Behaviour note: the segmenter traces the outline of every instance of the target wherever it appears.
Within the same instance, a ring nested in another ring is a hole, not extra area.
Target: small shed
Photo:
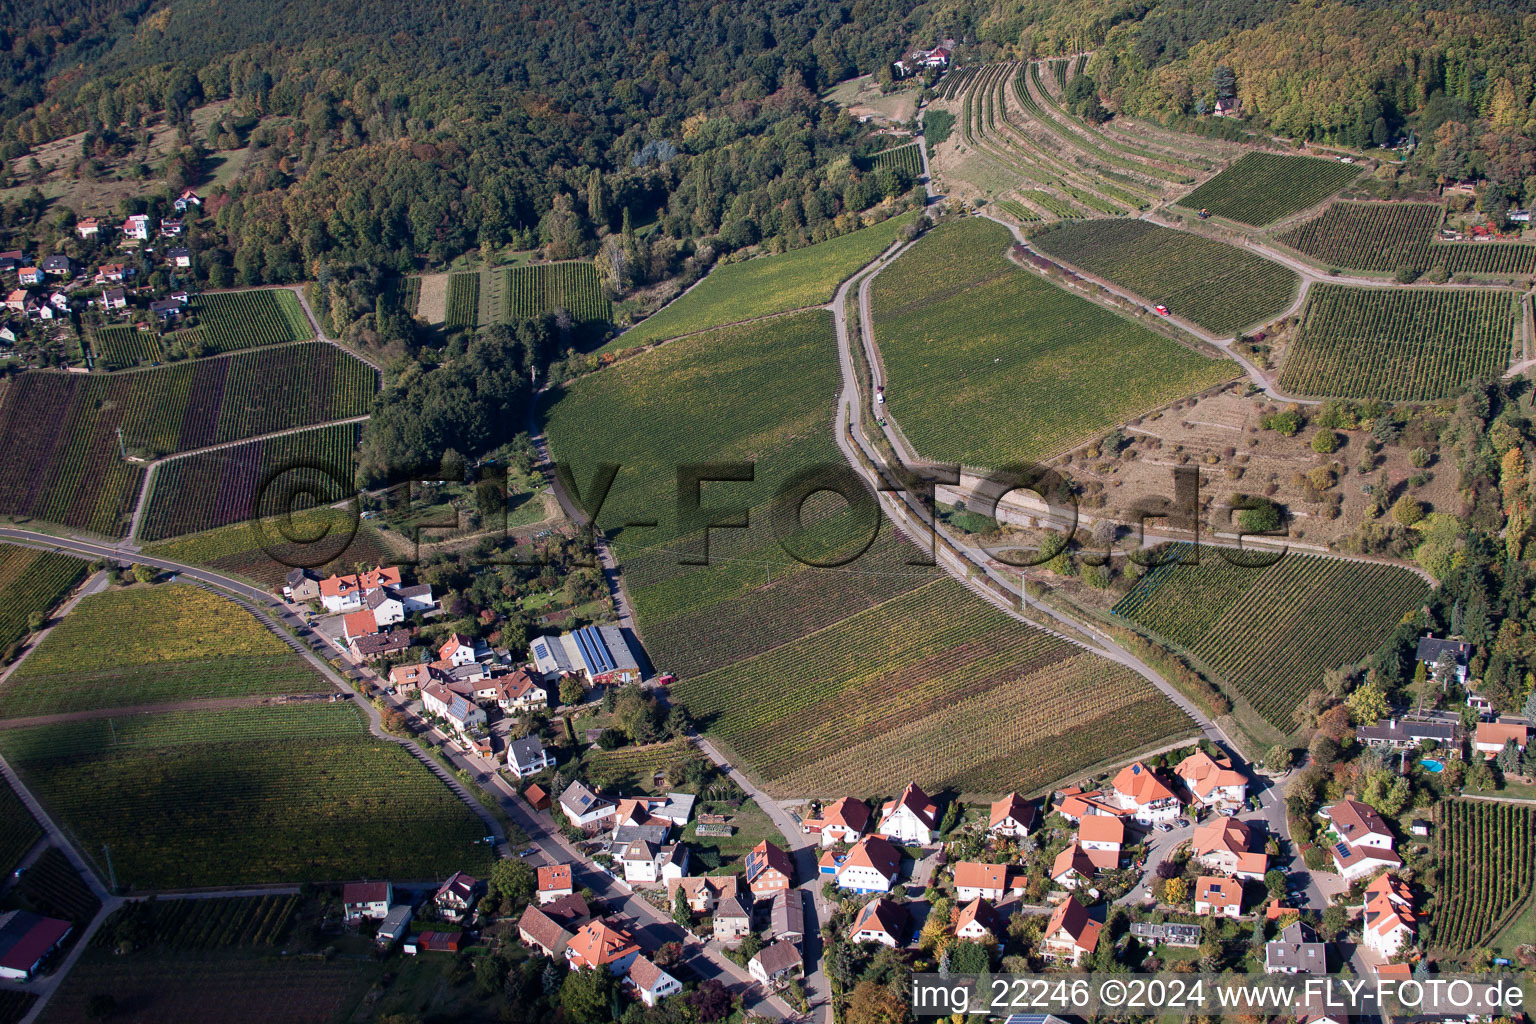
[[[551,800],[547,791],[538,784],[531,784],[524,790],[523,795],[526,802],[536,810],[548,810],[551,806]]]

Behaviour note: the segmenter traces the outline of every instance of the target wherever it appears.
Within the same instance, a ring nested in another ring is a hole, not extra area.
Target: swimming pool
[[[1431,773],[1437,774],[1443,772],[1444,768],[1444,764],[1438,760],[1430,758],[1421,758],[1420,763],[1423,768]]]

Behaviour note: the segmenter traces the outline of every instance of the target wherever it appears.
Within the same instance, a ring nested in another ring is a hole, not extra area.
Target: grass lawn
[[[721,866],[717,869],[710,869],[707,873],[713,875],[733,874],[742,871],[741,863],[749,851],[765,839],[783,848],[785,839],[768,816],[754,801],[744,800],[739,805],[723,802],[701,802],[695,809],[695,819],[689,822],[682,835],[682,841],[696,851],[700,849],[713,849],[721,856]],[[731,837],[697,837],[697,814],[701,812],[725,814],[736,831]]]
[[[165,584],[104,591],[84,598],[0,689],[0,717],[18,717],[210,697],[239,697],[272,694],[322,692],[331,689],[292,650],[246,611],[227,600],[189,584]]]
[[[606,344],[600,351],[619,351],[725,324],[829,302],[841,282],[889,247],[902,227],[917,215],[913,212],[814,245],[779,254],[717,266],[703,281],[660,311]]]
[[[642,746],[626,746],[607,751],[595,746],[585,753],[582,760],[584,777],[591,786],[614,793],[630,794],[637,789],[648,793],[662,793],[672,789],[664,780],[659,786],[653,781],[658,773],[666,773],[672,765],[703,759],[704,755],[686,741],[679,740]]]

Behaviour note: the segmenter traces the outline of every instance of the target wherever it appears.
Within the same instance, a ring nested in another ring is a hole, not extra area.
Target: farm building
[[[538,906],[530,904],[523,912],[518,925],[520,942],[552,958],[562,955],[572,935],[559,923]]]
[[[534,665],[548,680],[570,675],[583,675],[590,685],[625,684],[641,681],[641,672],[638,662],[622,630],[614,625],[584,627],[574,632],[553,636],[542,636],[532,641],[530,652]]]
[[[30,912],[17,910],[0,916],[0,978],[21,981],[28,980],[42,965],[47,958],[72,931],[72,926],[66,921],[43,917]]]
[[[770,906],[770,932],[774,938],[800,943],[804,937],[804,906],[802,893],[797,889],[788,889],[776,893],[772,898]]]

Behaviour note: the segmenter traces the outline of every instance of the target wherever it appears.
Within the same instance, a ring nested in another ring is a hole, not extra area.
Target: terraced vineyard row
[[[295,293],[285,288],[235,292],[217,292],[200,295],[195,299],[194,311],[198,317],[201,336],[206,346],[216,353],[225,353],[249,347],[305,340],[314,336]]]
[[[1041,220],[1040,215],[1033,210],[1016,201],[1004,200],[997,205],[1006,214],[1021,223],[1035,222]]]
[[[454,273],[449,276],[445,326],[449,330],[472,328],[478,324],[478,311],[480,296],[480,275],[477,271],[466,273]]]
[[[1440,880],[1433,915],[1433,945],[1451,953],[1461,952],[1485,945],[1503,923],[1509,911],[1529,900],[1536,885],[1536,808],[1501,803],[1451,799],[1436,808],[1435,848]]]
[[[1281,387],[1294,394],[1406,401],[1430,400],[1450,394],[1475,378],[1500,376],[1508,366],[1513,352],[1517,305],[1513,293],[1490,289],[1451,290],[1350,288],[1336,285],[1321,285],[1311,288],[1299,333],[1286,355],[1280,378]]]
[[[1280,235],[1279,240],[1303,254],[1328,265],[1365,272],[1394,273],[1406,267],[1422,274],[1438,267],[1451,274],[1514,275],[1536,275],[1536,245],[1507,242],[1441,241],[1436,238],[1445,213],[1439,204],[1396,202],[1340,202],[1332,204],[1321,214]]]
[[[1159,162],[1187,165],[1189,161],[1135,147],[1110,139],[1079,120],[1070,120],[1073,128],[1067,126],[1070,116],[1049,94],[1040,78],[1038,61],[1021,66],[1016,83],[1015,92],[1028,112],[1068,145],[1086,152],[1103,164],[1146,175],[1174,184],[1183,184],[1192,180],[1187,172],[1176,171],[1159,166]],[[1135,159],[1118,156],[1112,149]]]
[[[1360,174],[1360,166],[1319,158],[1260,152],[1249,152],[1179,201],[1179,205],[1190,210],[1207,209],[1210,214],[1255,227],[1265,226],[1319,203],[1342,188]]]
[[[1208,549],[1196,565],[1179,563],[1154,570],[1112,610],[1200,658],[1218,673],[1271,724],[1285,734],[1296,728],[1292,713],[1307,693],[1320,685],[1323,671],[1362,660],[1378,647],[1404,613],[1419,605],[1429,588],[1416,574],[1392,565],[1353,562],[1291,552],[1267,568],[1235,566]]]
[[[1006,228],[989,221],[974,219],[936,227],[875,279],[872,287],[874,330],[888,373],[887,395],[892,413],[922,457],[980,467],[1049,459],[1159,405],[1236,377],[1236,364],[1199,355],[1154,332],[1009,263],[1003,255],[1011,239]]]
[[[168,461],[158,467],[137,539],[153,541],[319,505],[327,505],[343,500],[353,493],[353,457],[362,427],[357,422],[307,430]]]
[[[970,83],[977,73],[979,65],[971,65],[955,69],[947,73],[939,84],[936,92],[937,98],[947,100],[957,98]]]
[[[1277,316],[1289,305],[1301,281],[1290,269],[1249,252],[1185,232],[1169,229],[1141,220],[1096,220],[1054,225],[1032,235],[1032,246],[1134,292],[1153,304],[1161,304],[1217,335],[1227,336]]]
[[[0,513],[31,516],[112,536],[122,533],[143,472],[142,463],[124,462],[119,447],[119,426],[122,443],[147,458],[303,425],[365,414],[379,383],[373,368],[327,344],[310,342],[257,353],[244,353],[111,376],[30,372],[13,379],[0,400],[0,443],[13,456],[18,471],[0,475]]]
[[[374,877],[437,879],[459,870],[480,874],[492,864],[481,820],[403,747],[366,735],[359,712],[347,704],[312,704],[122,717],[0,731],[0,750],[83,852],[105,864],[99,851],[108,844],[119,883],[134,890]]]
[[[82,560],[59,553],[0,543],[0,593],[4,593],[5,601],[0,606],[0,652],[6,652],[29,632],[29,619],[34,615],[51,611],[85,575],[87,564]]]

